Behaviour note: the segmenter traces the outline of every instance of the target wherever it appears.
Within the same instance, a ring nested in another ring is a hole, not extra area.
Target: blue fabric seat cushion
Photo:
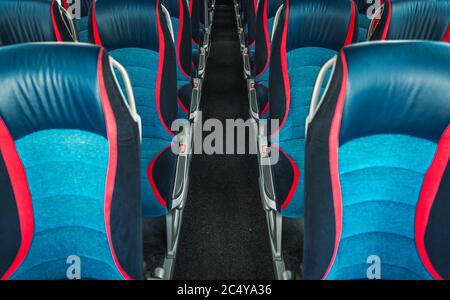
[[[115,266],[111,253],[106,233],[104,210],[105,185],[108,162],[108,141],[103,136],[79,130],[44,130],[23,137],[15,142],[17,151],[21,159],[25,169],[32,199],[34,218],[34,234],[32,243],[26,258],[10,279],[66,279],[67,259],[70,255],[77,255],[81,260],[82,266],[81,275],[83,279],[124,279]]]
[[[416,208],[424,177],[436,153],[437,144],[431,141],[404,135],[388,134],[380,134],[352,140],[339,147],[339,173],[341,185],[343,213],[342,234],[336,259],[327,279],[346,279],[365,278],[368,265],[366,261],[370,255],[376,255],[381,258],[382,279],[431,279],[419,257],[415,243],[415,224]]]

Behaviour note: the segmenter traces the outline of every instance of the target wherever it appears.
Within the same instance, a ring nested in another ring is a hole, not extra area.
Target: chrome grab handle
[[[141,119],[138,113],[134,95],[133,93],[132,86],[129,76],[125,68],[117,61],[110,56],[110,63],[113,70],[113,74],[117,85],[122,94],[122,91],[115,75],[114,69],[118,70],[121,75],[126,91],[127,97],[125,102],[127,106],[134,121],[138,123],[140,135],[142,140],[142,128]]]
[[[319,73],[315,83],[311,100],[310,105],[309,113],[307,119],[306,118],[305,134],[307,133],[307,129],[309,124],[310,124],[316,113],[319,105],[319,97],[323,82],[327,73],[329,69],[334,68],[335,65],[337,60],[337,56],[335,56],[324,64]]]

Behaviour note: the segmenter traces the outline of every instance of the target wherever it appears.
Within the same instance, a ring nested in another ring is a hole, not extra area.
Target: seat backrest
[[[192,32],[189,8],[186,0],[161,0],[161,4],[166,8],[170,15],[172,24],[176,49],[178,73],[178,79],[183,78],[188,80],[192,77]]]
[[[0,46],[31,42],[60,41],[75,41],[70,30],[70,21],[62,12],[63,8],[54,0],[0,0]]]
[[[306,204],[304,256],[304,275],[306,279],[367,279],[368,274],[375,275],[380,272],[367,270],[371,265],[381,271],[381,279],[415,279],[450,278],[450,231],[450,206],[448,200],[450,196],[450,104],[448,93],[450,82],[450,45],[443,43],[420,41],[405,42],[367,43],[346,48],[340,52],[330,84],[312,122],[308,128],[308,140],[306,150],[306,169],[305,198]]]
[[[272,32],[275,16],[279,8],[284,2],[284,0],[260,0],[258,4],[256,20],[255,41],[255,77],[257,78],[262,76],[264,77],[268,77],[268,69],[270,53],[271,42]],[[266,72],[267,76],[263,76]]]
[[[159,0],[98,0],[91,6],[89,25],[90,41],[105,47],[111,56],[122,64],[129,74],[135,97],[138,112],[141,117],[142,123],[141,169],[141,195],[143,199],[143,213],[147,216],[165,215],[171,206],[173,182],[166,164],[154,163],[160,159],[165,159],[170,156],[171,164],[173,159],[171,152],[166,149],[171,144],[174,134],[171,130],[171,125],[177,117],[178,108],[177,99],[177,87],[176,58],[173,40],[168,25],[168,21]],[[153,168],[159,169],[155,173]]]
[[[303,216],[303,175],[304,158],[303,154],[305,134],[305,122],[308,112],[314,85],[317,76],[323,64],[333,57],[340,48],[357,40],[358,31],[356,6],[352,1],[332,0],[286,0],[276,26],[272,42],[272,51],[270,59],[269,90],[269,135],[277,135],[277,144],[281,150],[280,161],[273,168],[276,197],[279,208],[284,215],[299,217]],[[279,125],[274,125],[272,121],[278,121]]]
[[[373,34],[370,39],[373,40],[430,40],[450,42],[450,0],[386,0],[381,18],[376,27]]]
[[[246,45],[251,52],[254,47],[255,36],[256,24],[256,13],[258,4],[258,0],[240,0],[241,17],[244,28],[246,40]]]
[[[90,8],[93,0],[62,0],[62,4],[65,9],[69,12],[76,27],[78,34],[80,42],[88,42],[88,17]]]
[[[200,1],[203,1],[201,0],[189,0],[189,7],[191,20],[192,38],[193,43],[198,46],[202,44],[202,40],[200,30]]]
[[[142,278],[142,240],[139,189],[139,136],[138,127],[130,113],[112,71],[107,53],[94,45],[33,43],[0,48],[0,85],[0,186],[2,193],[0,204],[0,235],[2,239],[0,246],[0,278],[5,279],[68,279],[68,268],[78,262],[81,279],[119,279]]]
[[[161,4],[165,7],[170,15],[174,38],[177,62],[177,73],[178,103],[180,107],[179,117],[184,117],[189,113],[190,105],[190,100],[192,92],[192,38],[190,14],[188,4],[186,0],[161,0]]]

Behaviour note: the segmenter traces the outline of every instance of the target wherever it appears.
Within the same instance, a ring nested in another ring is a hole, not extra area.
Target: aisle
[[[261,205],[258,187],[258,172],[256,155],[194,155],[192,163],[190,189],[183,222],[178,256],[175,271],[175,279],[273,279],[270,246],[267,234],[265,217]],[[226,119],[248,118],[248,105],[245,82],[242,73],[242,67],[233,6],[217,5],[215,14],[211,53],[209,57],[202,101],[203,121],[209,118],[216,118],[225,123]]]

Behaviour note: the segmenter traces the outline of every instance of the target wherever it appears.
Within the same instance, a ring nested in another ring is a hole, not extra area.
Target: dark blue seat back
[[[176,58],[174,46],[165,15],[158,0],[98,0],[91,6],[89,30],[90,41],[103,46],[109,51],[110,55],[124,66],[129,74],[135,97],[138,112],[142,121],[141,170],[141,193],[144,216],[158,216],[166,214],[171,207],[176,166],[176,155],[172,153],[170,145],[175,134],[171,131],[172,122],[176,119],[178,110],[177,99],[177,91]]]
[[[263,117],[268,110],[268,90],[269,64],[272,32],[275,16],[279,8],[284,2],[284,0],[259,0],[258,5],[256,18],[255,39],[255,48],[253,74],[255,76],[257,95],[259,106],[260,115]]]
[[[69,28],[66,24],[69,22],[61,12],[63,8],[54,0],[0,0],[0,46],[4,46],[21,43],[32,42],[59,41],[74,41]]]
[[[0,235],[2,239],[0,246],[0,278],[5,279],[67,279],[67,271],[74,256],[79,257],[81,279],[142,279],[142,242],[139,179],[139,132],[112,74],[109,57],[103,49],[91,45],[59,44],[40,44],[34,43],[0,48],[0,85],[0,186],[2,193],[0,204]]]
[[[280,160],[272,166],[274,185],[278,207],[283,215],[293,217],[302,217],[304,213],[303,193],[304,177],[303,170],[304,166],[305,122],[309,109],[314,84],[317,76],[323,64],[336,55],[340,48],[357,40],[358,31],[356,6],[352,1],[332,0],[290,0],[285,2],[273,37],[270,61],[269,88],[269,119],[272,130],[270,136],[277,135],[276,139],[272,139],[272,145],[280,149]],[[274,121],[279,122],[279,126],[274,127]]]
[[[162,4],[166,8],[170,15],[174,36],[177,60],[177,83],[178,93],[179,115],[181,117],[185,117],[189,114],[192,89],[192,32],[189,8],[188,4],[186,0],[162,0]]]
[[[373,40],[430,40],[450,42],[450,0],[386,0],[384,6],[384,10],[371,38]]]
[[[193,43],[197,46],[202,46],[204,42],[205,26],[205,0],[189,0],[189,5],[191,18]]]
[[[450,206],[448,200],[450,196],[450,103],[448,93],[450,82],[450,45],[444,43],[418,42],[370,43],[345,48],[340,53],[330,85],[314,118],[308,129],[308,138],[306,150],[305,224],[304,262],[303,271],[306,279],[366,279],[369,267],[376,261],[381,274],[381,279],[429,279],[450,278],[450,232]]]
[[[256,24],[256,13],[258,4],[256,0],[241,0],[239,8],[240,8],[240,15],[243,28],[246,40],[245,40],[247,48],[251,51],[254,51],[255,34]]]

